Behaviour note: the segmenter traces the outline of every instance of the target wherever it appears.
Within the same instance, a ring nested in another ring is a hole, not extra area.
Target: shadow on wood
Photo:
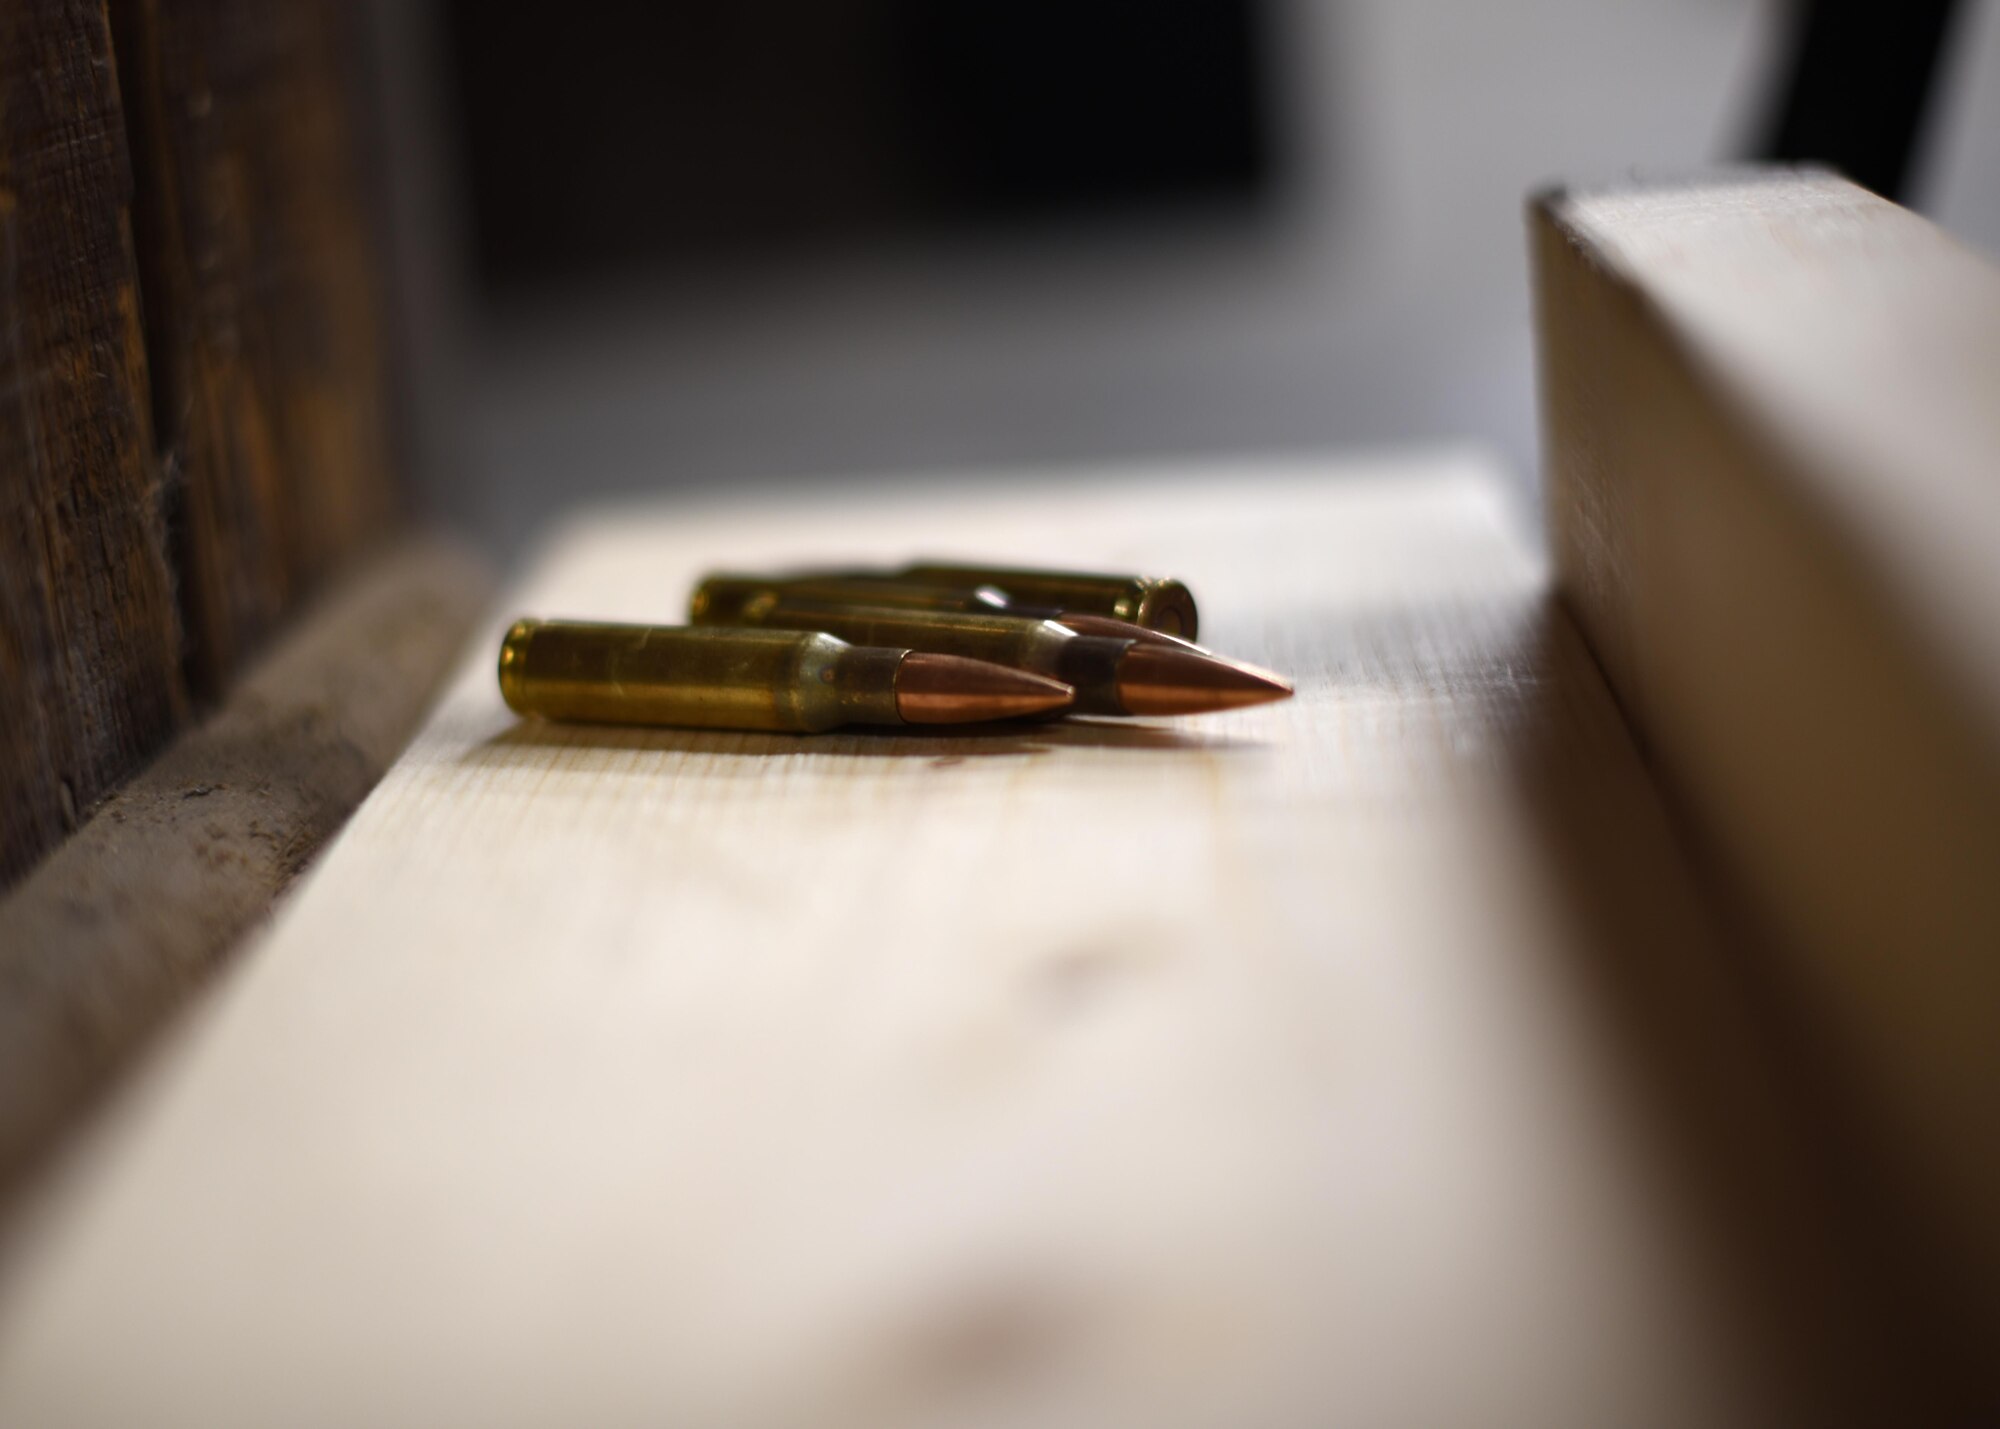
[[[963,759],[1035,755],[1058,749],[1096,749],[1150,752],[1252,753],[1267,747],[1262,742],[1141,723],[1083,719],[928,728],[925,732],[852,730],[811,736],[562,723],[528,718],[481,743],[461,757],[472,765],[505,762],[510,750],[643,751],[752,758],[814,757],[818,758]]]

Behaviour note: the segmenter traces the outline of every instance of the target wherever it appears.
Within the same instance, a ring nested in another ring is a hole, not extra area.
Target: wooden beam
[[[490,592],[483,569],[453,547],[431,540],[410,542],[372,563],[306,615],[241,681],[225,703],[103,803],[96,815],[0,903],[0,1200],[2,1206],[156,1030],[194,994],[336,831],[408,740]]]
[[[173,482],[191,681],[212,696],[319,582],[388,532],[401,506],[391,428],[384,296],[364,156],[357,7],[334,0],[111,0],[135,162],[140,176],[139,247],[162,461]]]
[[[1063,723],[950,736],[787,736],[543,726],[511,718],[496,691],[497,620],[429,723],[203,1016],[147,1073],[51,1196],[0,1296],[0,1419],[12,1426],[184,1423],[1134,1424],[1951,1422],[1922,1372],[1923,1320],[1861,1272],[1842,1187],[1803,1145],[1738,973],[1745,958],[1700,887],[1597,668],[1512,522],[1500,477],[1474,456],[1022,477],[893,496],[835,492],[762,507],[607,511],[571,529],[501,613],[669,618],[702,568],[963,554],[1178,573],[1200,593],[1206,639],[1296,677],[1296,700],[1204,720]]]
[[[34,2],[0,6],[0,706],[0,889],[15,881],[168,736],[184,713],[179,634],[150,420],[148,377],[129,213],[133,186],[103,4]]]
[[[2000,1333],[2000,727],[2000,272],[1919,217],[1826,174],[1773,172],[1649,189],[1550,194],[1533,207],[1545,410],[1549,522],[1560,585],[1626,709],[1787,954],[1776,980],[1845,1096],[1845,1112],[1985,1315],[1984,1344]]]

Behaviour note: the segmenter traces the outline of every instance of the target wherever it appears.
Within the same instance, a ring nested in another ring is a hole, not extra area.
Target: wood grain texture
[[[129,219],[132,188],[103,4],[37,1],[0,6],[0,709],[0,888],[12,882],[169,734],[183,712],[178,633],[149,419],[147,375]]]
[[[2000,936],[2000,312],[2000,272],[1921,219],[1838,179],[1816,174],[1752,174],[1677,188],[1550,196],[1535,211],[1551,531],[1561,586],[1625,705],[1789,955],[1779,976],[1883,1173],[1936,1253],[1986,1306],[1985,1344],[2000,1332]]]
[[[317,582],[391,526],[398,502],[388,425],[383,310],[361,151],[357,87],[357,8],[334,0],[112,0],[140,188],[139,241],[161,451],[172,484],[191,673],[196,689],[212,694]]]
[[[45,1203],[0,1284],[0,1418],[12,1426],[330,1424],[1694,1425],[1934,1421],[1899,1338],[1904,1308],[1873,1293],[1733,974],[1736,953],[1695,884],[1602,680],[1475,457],[1001,481],[953,496],[608,512],[572,528],[516,595],[429,724],[255,948]],[[941,736],[787,736],[555,727],[514,721],[499,702],[491,656],[509,614],[660,618],[705,567],[902,558],[919,551],[1177,572],[1195,586],[1214,642],[1297,678],[1296,700],[1201,721],[1059,724]]]
[[[0,1209],[146,1039],[199,988],[335,832],[404,747],[459,655],[492,592],[484,569],[455,548],[433,539],[410,541],[372,563],[314,608],[236,685],[227,701],[108,798],[98,812],[0,903]]]

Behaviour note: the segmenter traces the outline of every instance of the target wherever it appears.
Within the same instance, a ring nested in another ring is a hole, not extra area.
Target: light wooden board
[[[517,725],[482,653],[258,947],[68,1174],[0,1285],[0,1423],[34,1425],[1719,1424],[1874,1418],[1904,1392],[1893,1302],[1871,1302],[1729,969],[1732,953],[1698,892],[1611,700],[1477,456],[1077,474],[732,509],[640,508],[592,517],[565,534],[492,627],[516,612],[639,618],[673,613],[703,565],[963,552],[1175,572],[1195,584],[1210,640],[1296,677],[1297,700],[1207,721],[1069,724],[960,737],[784,737]]]
[[[1621,700],[1788,956],[1777,976],[1849,1100],[1847,1116],[1917,1235],[1981,1310],[1984,1352],[2000,1341],[2000,666],[2000,270],[1918,216],[1825,173],[1747,173],[1686,185],[1550,196],[1535,213],[1552,542],[1560,584]]]

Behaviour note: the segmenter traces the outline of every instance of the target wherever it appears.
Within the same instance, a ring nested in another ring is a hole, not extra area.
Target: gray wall
[[[1535,457],[1531,346],[1520,211],[1525,192],[1553,180],[1683,170],[1732,156],[1754,121],[1776,8],[1734,0],[1285,0],[1276,45],[1297,182],[1279,220],[1258,229],[1220,219],[1052,232],[1011,240],[864,252],[785,266],[745,265],[484,320],[459,300],[449,265],[449,174],[406,160],[404,224],[429,362],[433,498],[448,515],[514,550],[562,507],[597,494],[925,475],[986,467],[1196,453],[1474,439],[1502,452],[1529,494]],[[1963,29],[1922,184],[1925,205],[1974,241],[2000,251],[2000,6],[1987,0]]]

